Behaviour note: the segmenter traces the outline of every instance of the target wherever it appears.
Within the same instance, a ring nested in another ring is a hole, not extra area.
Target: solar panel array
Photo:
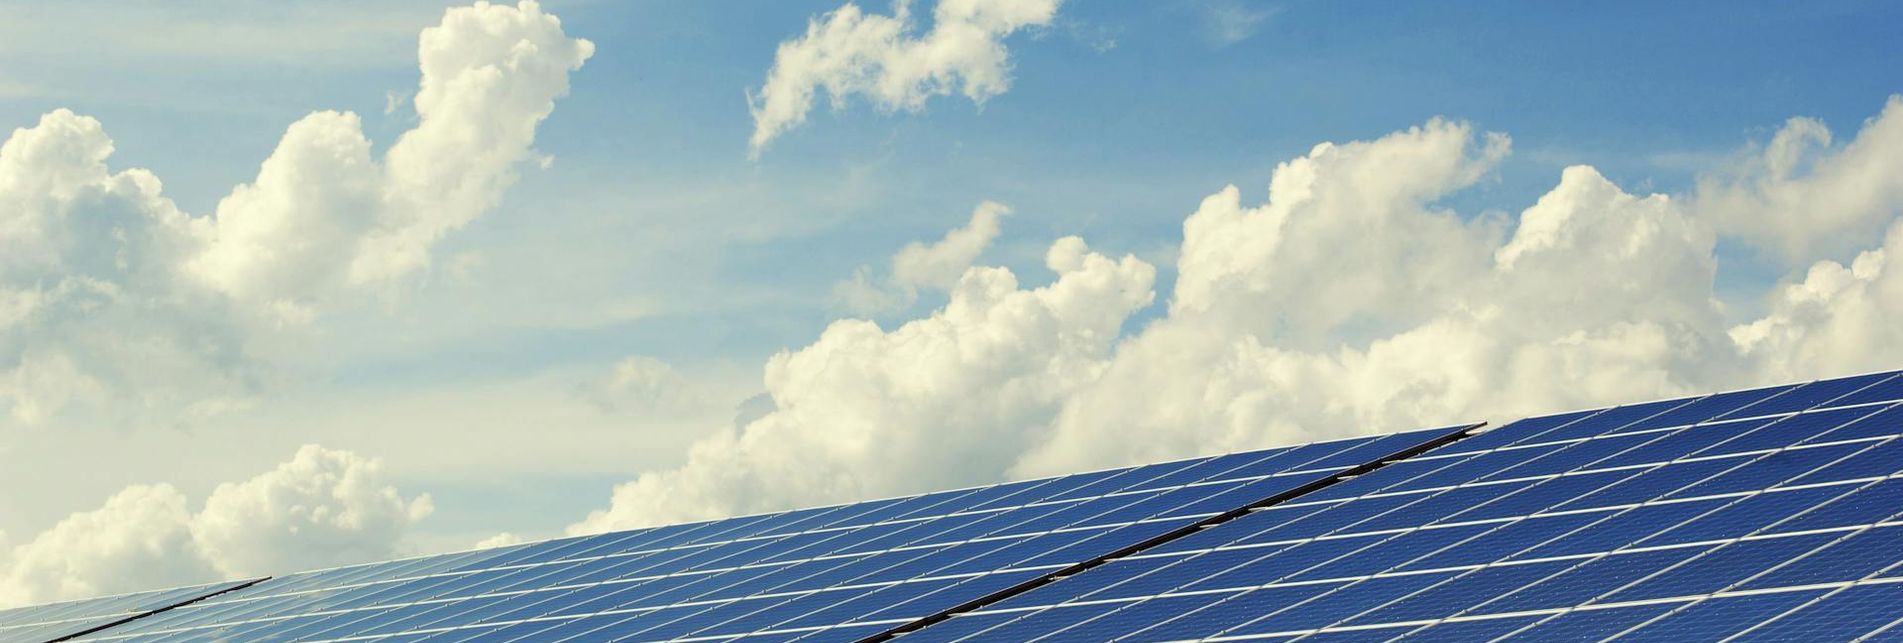
[[[224,582],[168,589],[115,595],[0,610],[0,641],[56,641],[65,640],[253,583],[258,580]]]
[[[0,612],[0,640],[173,641],[654,641],[833,642],[1066,641],[1717,640],[1903,640],[1903,377],[1887,373],[1525,419],[1484,433],[1458,427],[1265,450],[867,502],[557,540],[294,574],[249,584],[192,588]]]
[[[91,635],[89,641],[281,640],[286,641],[639,640],[854,641],[925,618],[1316,483],[1374,461],[1459,434],[1457,428],[1312,444],[838,506],[551,541],[504,549],[435,556],[286,576]]]
[[[1483,640],[1512,636],[1536,640],[1775,640],[1850,640],[1880,632],[1903,639],[1903,521],[1903,465],[1902,379],[1879,375],[1527,419],[1133,555],[923,629],[905,643],[966,640],[1043,641],[1302,640],[1306,641]]]

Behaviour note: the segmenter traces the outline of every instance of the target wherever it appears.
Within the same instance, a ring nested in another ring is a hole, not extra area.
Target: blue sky
[[[951,297],[941,288],[919,288],[915,302],[879,311],[851,310],[834,292],[861,267],[878,279],[899,248],[959,229],[982,200],[1013,208],[975,263],[1010,268],[1025,289],[1053,282],[1045,251],[1055,239],[1076,234],[1109,258],[1129,254],[1156,267],[1155,299],[1114,324],[1127,336],[1168,317],[1185,218],[1226,185],[1238,185],[1244,206],[1263,204],[1272,172],[1322,142],[1371,141],[1440,117],[1512,136],[1512,154],[1421,205],[1469,220],[1514,216],[1554,188],[1565,166],[1587,164],[1629,194],[1667,193],[1703,213],[1698,177],[1718,176],[1755,156],[1793,116],[1815,117],[1836,135],[1821,157],[1839,153],[1903,86],[1903,6],[1888,2],[1543,4],[1067,0],[1050,20],[1007,34],[1010,86],[979,104],[956,95],[931,97],[919,111],[881,109],[861,95],[820,99],[805,121],[749,159],[749,96],[758,94],[780,48],[839,2],[548,2],[542,8],[595,48],[534,134],[533,150],[553,163],[524,163],[495,206],[434,243],[429,268],[388,290],[342,299],[305,326],[244,336],[263,376],[246,409],[190,422],[122,400],[33,422],[0,420],[0,532],[16,546],[131,483],[171,483],[196,504],[218,485],[270,469],[306,442],[384,459],[384,477],[405,496],[429,492],[436,510],[408,528],[399,549],[451,549],[501,531],[546,537],[607,504],[614,483],[683,466],[690,445],[758,417],[763,362],[814,344],[833,320],[867,315],[887,331],[935,312]],[[416,125],[417,31],[439,21],[447,4],[430,2],[79,4],[0,6],[0,123],[25,129],[60,107],[98,119],[114,144],[111,169],[148,168],[183,212],[205,217],[235,185],[252,181],[291,123],[318,109],[356,112],[377,155]],[[1884,241],[1874,234],[1789,262],[1768,257],[1767,245],[1718,225],[1712,297],[1726,326],[1772,315],[1771,288],[1803,280],[1810,261],[1847,262]],[[599,382],[634,355],[665,362],[691,400],[671,409],[591,398]],[[1754,379],[1693,376],[1682,355],[1649,394]],[[971,474],[969,482],[1034,470],[1021,460]],[[1327,335],[1361,351],[1356,321]],[[931,1],[917,0],[915,34],[930,29]],[[1406,315],[1370,312],[1371,324],[1411,324]],[[19,334],[0,346],[18,353],[35,338]],[[1254,329],[1271,346],[1282,331]],[[903,489],[869,483],[863,494]]]

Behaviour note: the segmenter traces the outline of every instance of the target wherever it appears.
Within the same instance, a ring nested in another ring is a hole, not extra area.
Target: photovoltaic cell
[[[1103,640],[1091,623],[1114,623],[1120,641],[1225,640],[1482,640],[1504,636],[1540,640],[1716,640],[1789,619],[1834,619],[1850,640],[1903,618],[1896,603],[1874,608],[1903,580],[1903,448],[1898,379],[1887,373],[1524,420],[1444,447],[969,612],[910,635],[906,641],[1031,641]],[[1040,615],[1090,604],[1087,620],[1045,619]]]
[[[295,574],[100,632],[85,641],[282,640],[286,641],[741,640],[852,641],[871,636],[1277,496],[1458,431],[1439,429],[1258,451],[807,510],[573,538],[510,547]],[[1086,622],[1096,615],[1074,610],[1043,617],[1057,624],[1064,613]]]
[[[1301,640],[1314,642],[1488,640],[1903,640],[1903,376],[1878,374],[1534,417],[1481,433],[1441,429],[1225,455],[849,504],[611,533],[308,572],[262,580],[0,611],[0,640],[179,641],[675,641],[812,642]]]
[[[255,581],[233,581],[226,582],[124,594],[0,610],[0,641],[57,641],[133,619],[236,588]]]

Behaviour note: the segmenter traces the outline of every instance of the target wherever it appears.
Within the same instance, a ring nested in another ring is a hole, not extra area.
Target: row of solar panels
[[[883,641],[1489,640],[1514,637],[1538,640],[1903,640],[1903,377],[1887,373],[1527,419],[1484,433],[1458,427],[1314,444],[804,510],[614,533],[310,572],[254,581],[0,611],[0,640],[171,641]]]

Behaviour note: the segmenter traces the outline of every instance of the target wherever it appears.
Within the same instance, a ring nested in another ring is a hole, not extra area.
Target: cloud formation
[[[698,403],[701,396],[677,370],[667,362],[647,356],[635,355],[623,359],[615,363],[603,379],[579,386],[578,391],[596,406],[605,412],[624,408],[643,411],[665,410]]]
[[[1790,119],[1766,144],[1738,156],[1731,166],[1705,176],[1699,184],[1694,203],[1704,217],[1714,222],[1722,231],[1756,245],[1793,266],[1818,258],[1846,259],[1867,246],[1903,213],[1903,96],[1891,96],[1878,115],[1866,121],[1854,139],[1841,146],[1833,146],[1833,133],[1819,120],[1801,117]]]
[[[855,314],[868,315],[892,311],[914,303],[920,290],[949,290],[1001,232],[1001,220],[1012,212],[1008,206],[992,201],[983,201],[976,207],[966,225],[949,231],[934,243],[912,242],[893,256],[883,283],[876,282],[870,267],[861,266],[850,279],[835,284],[834,297]]]
[[[848,3],[809,22],[805,35],[781,43],[763,86],[748,98],[755,127],[749,140],[750,152],[756,156],[771,140],[804,122],[817,93],[822,89],[837,108],[854,94],[863,95],[883,111],[921,110],[929,97],[958,93],[978,103],[1007,91],[1010,79],[1009,57],[1002,39],[1021,29],[1049,25],[1062,0],[940,0],[933,10],[931,30],[918,35],[909,0],[898,0],[892,16],[865,13],[857,4]]]
[[[1896,98],[1851,142],[1836,149],[1815,121],[1793,120],[1758,157],[1756,174],[1708,177],[1693,195],[1631,194],[1588,165],[1565,168],[1549,191],[1516,215],[1462,215],[1437,204],[1487,177],[1510,151],[1508,137],[1439,119],[1374,140],[1323,144],[1275,168],[1264,203],[1246,206],[1234,185],[1209,196],[1187,220],[1166,313],[1120,338],[1119,326],[1150,299],[1151,267],[1129,257],[1114,265],[1070,237],[1054,244],[1047,262],[1063,276],[1049,288],[1019,291],[1002,268],[970,267],[946,307],[887,334],[867,321],[837,321],[817,343],[771,360],[766,381],[777,408],[742,429],[707,439],[677,469],[648,473],[616,489],[611,506],[569,529],[584,532],[896,494],[1192,455],[1475,420],[1506,421],[1520,415],[1895,366],[1903,335],[1891,322],[1903,308],[1903,283],[1886,260],[1903,249],[1902,194],[1889,191],[1903,110]],[[1808,272],[1775,289],[1763,319],[1732,320],[1714,292],[1721,234],[1815,262]],[[1827,224],[1802,244],[1778,244],[1775,232],[1808,219]],[[1858,247],[1866,250],[1848,265],[1813,254]],[[979,306],[979,300],[1039,302],[1040,306]],[[1075,288],[1084,276],[1116,287]],[[1877,248],[1871,231],[1892,229]],[[1047,311],[1037,324],[1019,311]]]
[[[233,188],[210,216],[191,216],[163,195],[160,179],[143,169],[110,170],[113,143],[97,120],[62,109],[48,113],[33,127],[16,129],[0,149],[0,297],[0,401],[16,420],[35,424],[79,402],[163,421],[186,421],[245,405],[264,380],[247,349],[257,333],[304,322],[349,289],[382,288],[429,266],[431,249],[440,238],[490,209],[515,178],[515,167],[532,157],[534,132],[593,48],[589,41],[565,37],[558,20],[527,0],[515,6],[479,4],[446,10],[440,25],[423,30],[419,42],[421,84],[414,100],[418,123],[375,159],[357,114],[319,111],[291,124],[253,181]]]
[[[1052,244],[1045,264],[1059,276],[1053,284],[1022,289],[1015,275],[1003,268],[971,268],[954,287],[944,308],[887,332],[871,321],[845,320],[832,323],[812,346],[774,356],[766,365],[764,382],[774,409],[736,429],[721,430],[695,445],[679,469],[648,473],[615,489],[613,505],[570,527],[572,533],[586,533],[635,525],[685,521],[849,498],[884,495],[1000,476],[1041,434],[1023,429],[1047,424],[1063,402],[1104,367],[1121,326],[1131,313],[1151,302],[1154,269],[1130,256],[1115,260],[1089,251],[1081,239],[1070,237]]]
[[[73,514],[37,536],[0,553],[0,605],[28,604],[389,558],[402,553],[400,544],[410,527],[432,511],[428,494],[406,498],[384,480],[381,461],[309,444],[273,470],[242,482],[219,485],[198,512],[189,511],[187,496],[170,485],[132,485],[109,498],[99,509]]]

